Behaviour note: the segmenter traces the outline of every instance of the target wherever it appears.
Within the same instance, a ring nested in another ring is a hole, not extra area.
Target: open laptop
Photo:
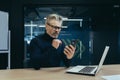
[[[66,71],[68,73],[73,73],[82,74],[95,76],[101,68],[103,64],[104,61],[109,49],[109,46],[105,46],[105,48],[102,56],[98,66],[80,66],[82,65],[75,66],[71,68]]]

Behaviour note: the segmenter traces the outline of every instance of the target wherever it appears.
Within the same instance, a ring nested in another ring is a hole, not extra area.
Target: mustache
[[[59,34],[59,32],[54,32],[53,35]]]

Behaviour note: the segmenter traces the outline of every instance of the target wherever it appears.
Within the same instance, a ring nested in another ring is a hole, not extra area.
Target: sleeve
[[[30,59],[31,57],[30,63],[31,61],[31,66],[35,69],[40,69],[40,67],[49,66],[49,56],[50,58],[49,54],[50,56],[49,52],[51,51],[55,52],[54,51],[56,52],[56,49],[53,47],[52,46],[47,49],[44,51],[42,51],[42,45],[40,47],[40,44],[43,44],[44,46],[44,43],[40,42],[42,43],[38,43],[41,41],[37,42],[39,41],[37,39],[33,39],[30,44]]]

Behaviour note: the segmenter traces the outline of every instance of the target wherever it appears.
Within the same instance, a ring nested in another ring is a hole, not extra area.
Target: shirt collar
[[[44,38],[45,39],[49,41],[53,41],[51,40],[56,39],[50,36],[50,35],[45,32],[43,36]]]

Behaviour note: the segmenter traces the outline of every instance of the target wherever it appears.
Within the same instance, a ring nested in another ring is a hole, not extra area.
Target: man
[[[70,61],[70,60],[73,56],[75,52],[75,47],[74,47],[71,45],[65,46],[65,45],[59,38],[58,40],[58,36],[61,30],[62,22],[62,17],[59,15],[55,14],[51,14],[47,16],[45,24],[45,28],[46,30],[44,34],[42,35],[40,35],[35,38],[31,40],[30,47],[30,51],[31,59],[32,67],[36,69],[40,69],[40,67],[59,67],[62,60],[66,67],[69,67]]]

